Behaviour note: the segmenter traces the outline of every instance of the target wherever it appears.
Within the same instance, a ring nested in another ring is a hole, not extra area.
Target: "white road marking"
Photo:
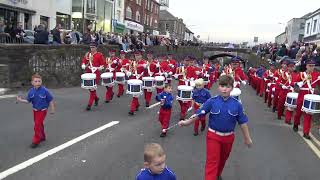
[[[320,150],[311,142],[313,141],[304,138],[303,135],[302,131],[299,131],[298,133],[302,138],[308,145],[311,149],[318,157],[320,160]]]
[[[30,159],[15,166],[10,168],[7,170],[0,173],[0,180],[6,178],[6,177],[15,173],[25,168],[50,156],[68,147],[85,139],[108,128],[109,128],[119,123],[119,121],[113,121],[109,123],[102,126],[87,133],[82,135],[63,144],[45,152],[37,156]]]
[[[318,139],[311,133],[309,133],[309,134],[312,139],[312,141],[314,141],[318,146],[320,149],[320,143]]]
[[[17,97],[17,94],[11,94],[7,95],[2,95],[1,94],[0,99],[4,99],[9,98]]]

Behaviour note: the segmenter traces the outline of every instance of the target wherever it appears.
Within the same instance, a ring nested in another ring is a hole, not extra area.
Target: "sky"
[[[229,42],[234,43],[247,42],[252,43],[255,36],[259,37],[259,42],[274,42],[275,37],[285,31],[285,27],[288,21],[292,19],[301,17],[320,8],[320,0],[302,0],[304,1],[290,0],[238,0],[169,0],[169,11],[175,16],[183,19],[186,25],[196,36],[200,35],[200,39],[204,41],[217,42]]]

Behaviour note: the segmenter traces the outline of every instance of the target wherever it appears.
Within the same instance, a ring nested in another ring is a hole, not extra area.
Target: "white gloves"
[[[300,82],[295,83],[301,88],[303,86],[303,82],[302,81]]]
[[[201,114],[205,114],[205,111],[203,110],[199,113]]]
[[[84,71],[86,67],[86,65],[84,64],[82,64],[81,67]]]
[[[100,69],[100,71],[104,69],[104,66],[102,64],[98,69],[99,71]]]
[[[169,75],[172,75],[174,73],[170,72],[169,71]]]
[[[169,64],[169,65],[172,69],[174,66],[173,64]]]
[[[131,76],[131,72],[128,71],[127,74],[128,78],[129,77]]]
[[[143,67],[146,68],[147,66],[147,64],[143,64]]]
[[[117,60],[113,60],[113,63],[116,64],[118,63]]]
[[[157,63],[156,66],[158,69],[160,67],[160,63]]]
[[[278,77],[273,78],[277,81],[278,79]]]
[[[199,75],[201,73],[199,71],[195,71],[196,75]]]
[[[166,78],[168,76],[167,72],[165,72],[164,75]]]
[[[191,81],[194,81],[194,78],[191,78]]]
[[[284,85],[282,85],[282,89],[286,89],[288,88]]]
[[[241,81],[242,84],[245,85],[248,83],[245,81]]]
[[[320,80],[320,76],[319,75],[317,79]]]

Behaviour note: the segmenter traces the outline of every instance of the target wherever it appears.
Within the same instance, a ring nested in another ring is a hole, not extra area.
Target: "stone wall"
[[[30,87],[30,76],[36,72],[43,76],[43,81],[46,87],[66,87],[79,86],[80,82],[80,76],[83,72],[80,65],[82,58],[89,49],[89,47],[84,45],[62,45],[58,46],[38,45],[20,45],[0,45],[0,88],[8,88],[13,89],[17,88]],[[196,47],[179,47],[177,51],[172,51],[176,59],[180,60],[187,54],[191,54],[200,59],[203,55],[202,51]],[[148,50],[152,50],[156,56],[160,55],[164,55],[168,53],[167,48],[158,46],[149,48]],[[119,50],[118,46],[99,46],[98,50],[107,56],[110,48]]]

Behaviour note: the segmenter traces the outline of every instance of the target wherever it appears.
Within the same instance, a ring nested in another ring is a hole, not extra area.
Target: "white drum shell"
[[[101,75],[101,85],[103,86],[107,86],[109,87],[114,85],[113,74],[112,72],[107,72],[102,74]],[[108,82],[105,82],[106,81]]]
[[[153,77],[144,77],[142,78],[143,84],[142,88],[145,89],[152,90],[154,87],[154,82],[155,78]],[[147,81],[148,82],[152,82],[151,85],[152,86],[146,86]]]
[[[135,79],[130,79],[132,80],[128,80],[127,83],[128,85],[126,93],[129,94],[136,96],[138,96],[142,94],[142,86],[143,82],[141,80]]]
[[[125,73],[121,72],[116,72],[116,77],[115,82],[118,84],[124,84],[125,82]]]
[[[179,86],[178,87],[178,94],[176,99],[179,100],[186,101],[190,101],[192,100],[193,88],[194,87],[190,86],[181,85]]]
[[[310,94],[306,94],[304,97],[303,105],[302,107],[302,111],[303,111],[310,114],[315,114],[320,113],[320,95]]]
[[[285,105],[287,107],[291,109],[295,109],[297,105],[296,104],[297,99],[298,97],[298,93],[297,93],[292,92],[288,93],[286,98]]]
[[[158,88],[163,88],[165,85],[165,77],[163,76],[156,76],[155,79],[155,86]]]
[[[82,74],[81,77],[81,88],[86,89],[95,89],[97,88],[96,79],[96,74],[94,73],[84,73],[86,74]]]

